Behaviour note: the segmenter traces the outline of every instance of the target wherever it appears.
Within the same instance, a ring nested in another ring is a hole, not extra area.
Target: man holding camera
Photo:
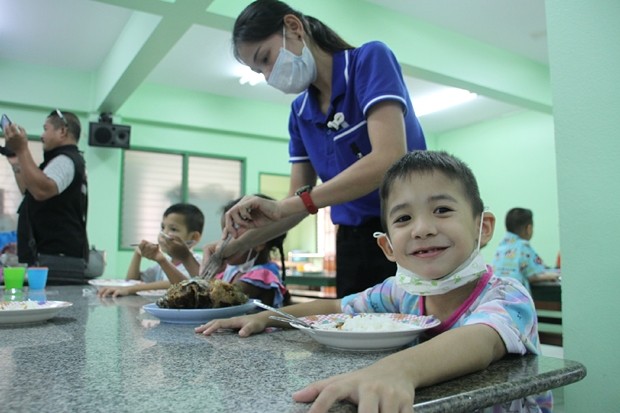
[[[48,283],[84,283],[84,265],[88,258],[88,242],[86,230],[87,205],[88,201],[86,169],[83,157],[77,146],[81,130],[81,123],[75,114],[56,109],[51,112],[45,121],[41,137],[44,153],[44,162],[37,166],[29,150],[26,131],[18,125],[11,123],[3,127],[6,142],[5,155],[12,167],[17,184],[24,197],[18,210],[19,216],[17,234],[19,262],[49,267]]]

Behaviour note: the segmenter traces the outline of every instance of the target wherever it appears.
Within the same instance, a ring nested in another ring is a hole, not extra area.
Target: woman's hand
[[[234,238],[238,238],[242,234],[250,228],[258,228],[269,224],[278,221],[283,218],[279,202],[262,198],[257,196],[245,196],[225,214],[226,225],[222,237],[226,238],[228,234],[232,234]]]
[[[225,319],[221,319],[213,320],[194,329],[196,333],[201,333],[206,336],[210,335],[216,332],[220,329],[239,329],[239,336],[243,337],[247,337],[253,334],[262,332],[267,326],[267,322],[257,314],[257,315],[242,316]]]
[[[293,399],[298,402],[313,403],[308,413],[326,413],[332,405],[338,401],[347,400],[358,405],[357,412],[402,413],[413,413],[413,405],[415,390],[410,378],[406,376],[398,366],[390,368],[380,361],[368,367],[348,373],[339,375],[313,383],[293,394]]]

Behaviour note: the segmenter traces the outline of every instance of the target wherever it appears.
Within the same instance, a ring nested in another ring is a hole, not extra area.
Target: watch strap
[[[311,214],[316,214],[318,211],[318,209],[314,203],[311,197],[310,192],[310,188],[306,189],[308,190],[302,191],[298,191],[297,194],[301,199],[307,211]]]

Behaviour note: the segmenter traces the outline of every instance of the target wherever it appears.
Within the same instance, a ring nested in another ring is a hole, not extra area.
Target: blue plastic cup
[[[45,288],[47,280],[48,272],[48,267],[29,267],[27,270],[27,277],[29,289],[34,290],[41,290]]]

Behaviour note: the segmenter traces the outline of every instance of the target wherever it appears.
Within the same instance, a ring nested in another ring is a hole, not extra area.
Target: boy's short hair
[[[389,168],[385,175],[380,189],[381,209],[381,221],[384,231],[388,229],[386,218],[386,203],[395,181],[409,177],[413,173],[424,173],[441,172],[448,177],[461,183],[465,194],[471,205],[474,216],[479,216],[484,211],[484,205],[480,195],[479,188],[475,177],[468,165],[456,157],[444,151],[416,150],[406,154]]]
[[[528,225],[533,224],[533,214],[531,210],[524,208],[513,208],[507,212],[505,222],[506,230],[512,233],[517,234],[521,233]]]
[[[204,216],[200,209],[193,204],[185,203],[176,203],[167,208],[163,215],[165,217],[170,214],[175,213],[184,216],[186,225],[189,232],[197,231],[202,234],[204,226]]]

